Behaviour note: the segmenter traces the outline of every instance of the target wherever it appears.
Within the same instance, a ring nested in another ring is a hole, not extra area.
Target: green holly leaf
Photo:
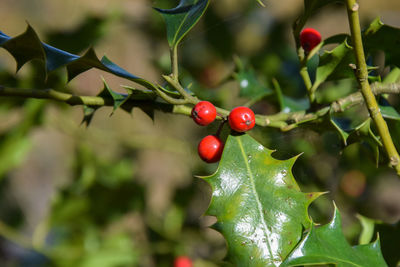
[[[380,267],[387,266],[381,252],[379,238],[373,243],[366,245],[360,245],[351,247],[344,236],[341,227],[341,219],[340,214],[336,207],[333,219],[329,224],[318,227],[312,225],[311,229],[302,241],[301,241],[280,266],[282,267],[289,266],[327,264],[333,264],[339,267],[355,266],[372,267]]]
[[[209,3],[209,0],[181,0],[178,6],[172,9],[167,9],[153,8],[157,11],[162,14],[166,22],[167,30],[167,37],[169,45],[173,50],[188,32],[194,27],[201,17],[205,11]]]
[[[101,95],[105,93],[107,95],[111,96],[113,100],[113,110],[110,116],[130,98],[130,94],[124,94],[118,93],[114,91],[111,89],[103,78],[102,81],[103,79],[104,88],[100,94]]]
[[[150,82],[134,75],[125,70],[111,61],[105,56],[100,60],[92,48],[89,49],[82,57],[56,48],[41,42],[38,36],[32,27],[29,24],[25,32],[18,36],[13,38],[0,31],[0,46],[7,50],[15,59],[17,63],[17,70],[21,68],[25,63],[34,59],[38,59],[45,62],[46,72],[50,72],[56,69],[65,66],[67,69],[69,81],[78,75],[92,68],[96,68],[113,74],[120,77],[124,78],[145,86],[153,86]]]
[[[379,17],[373,21],[364,33],[363,43],[367,52],[372,53],[379,51],[385,51],[385,65],[394,65],[400,68],[400,53],[398,47],[399,42],[400,44],[400,28],[389,26],[383,23]]]
[[[380,96],[378,103],[382,116],[387,119],[396,120],[400,120],[400,115],[394,107],[390,105],[386,98],[382,96],[381,98]]]
[[[315,80],[313,84],[313,90],[315,90],[324,82],[329,79],[341,79],[349,77],[354,77],[354,71],[349,67],[349,63],[354,62],[354,56],[351,48],[346,40],[336,47],[331,51],[327,51],[321,56],[318,68],[317,68]]]
[[[84,116],[82,120],[81,124],[85,124],[87,128],[89,126],[93,118],[95,113],[99,107],[100,106],[95,106],[83,105],[83,110]]]
[[[228,257],[237,266],[278,266],[286,257],[301,239],[303,228],[309,228],[311,223],[306,210],[312,201],[323,193],[305,193],[301,192],[291,172],[292,167],[297,157],[287,160],[277,160],[271,156],[273,151],[264,147],[247,134],[240,135],[229,135],[225,147],[218,169],[215,174],[203,178],[212,186],[212,201],[206,214],[216,216],[218,221],[213,227],[224,235],[228,244]]]

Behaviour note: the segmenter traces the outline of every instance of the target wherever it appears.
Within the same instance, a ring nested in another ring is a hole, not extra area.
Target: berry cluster
[[[217,133],[216,135],[209,135],[203,138],[200,142],[198,146],[198,151],[200,158],[204,161],[208,163],[213,163],[219,161],[223,152],[224,144],[219,137]],[[250,108],[241,106],[233,109],[230,113],[227,119],[232,130],[239,132],[245,132],[251,129],[255,126],[255,117],[254,113]],[[207,101],[201,101],[195,105],[192,110],[191,115],[194,121],[199,125],[204,126],[208,125],[214,121],[217,115],[216,107],[211,103]],[[226,120],[221,123],[225,123]]]

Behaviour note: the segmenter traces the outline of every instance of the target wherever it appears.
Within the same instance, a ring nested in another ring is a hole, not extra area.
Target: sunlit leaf
[[[336,79],[341,78],[354,77],[354,71],[349,67],[349,63],[355,63],[352,49],[345,41],[336,47],[331,51],[327,51],[321,56],[320,60],[319,65],[316,72],[316,78],[313,85],[314,90],[318,87],[329,78],[331,78],[334,74]]]
[[[309,228],[311,223],[307,212],[308,205],[322,193],[302,193],[290,171],[297,157],[287,160],[277,160],[271,156],[273,151],[266,148],[246,134],[228,137],[219,167],[216,173],[211,176],[203,178],[212,186],[212,199],[207,214],[216,216],[218,221],[213,227],[224,235],[228,244],[228,257],[236,266],[278,266],[301,239],[303,228]]]

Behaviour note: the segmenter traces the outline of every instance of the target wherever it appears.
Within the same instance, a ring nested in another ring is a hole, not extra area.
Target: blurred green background
[[[81,266],[88,267],[137,266],[172,266],[173,259],[179,255],[187,255],[195,261],[195,266],[220,266],[227,247],[221,235],[206,227],[215,222],[213,218],[202,216],[210,200],[210,187],[193,175],[208,175],[216,169],[216,164],[208,165],[200,161],[196,153],[197,144],[203,136],[215,132],[217,125],[202,128],[194,124],[190,118],[156,112],[154,120],[138,109],[131,114],[118,110],[110,117],[111,108],[102,108],[97,111],[89,127],[81,125],[83,114],[82,107],[73,107],[49,101],[6,98],[0,98],[0,266]],[[225,80],[234,71],[233,55],[240,57],[245,64],[254,68],[256,77],[268,88],[272,88],[270,79],[275,78],[280,82],[284,93],[294,98],[304,97],[305,91],[298,73],[298,65],[290,26],[302,8],[302,0],[266,1],[267,7],[262,9],[254,0],[220,0],[212,2],[204,17],[180,46],[181,78],[185,85],[193,83],[192,89],[201,97],[228,109],[248,101],[245,97],[238,97],[239,83]],[[160,76],[169,72],[169,53],[162,17],[153,10],[152,6],[167,8],[175,6],[178,1],[118,0],[55,1],[47,0],[1,0],[0,5],[0,30],[13,37],[23,32],[28,21],[44,42],[73,53],[81,54],[92,45],[99,56],[104,54],[122,67],[139,76],[155,82],[162,82]],[[356,217],[357,213],[388,223],[396,223],[400,217],[400,182],[393,170],[383,166],[376,168],[374,154],[364,143],[355,143],[344,148],[337,133],[323,129],[301,128],[285,133],[270,128],[253,130],[251,134],[268,148],[277,150],[274,156],[284,159],[304,152],[294,167],[294,174],[304,191],[330,191],[310,208],[315,222],[326,223],[332,215],[334,200],[342,213],[345,233],[352,244],[356,244],[361,227]],[[105,78],[113,90],[123,92],[120,86],[133,84],[97,70],[90,70],[66,84],[66,70],[57,70],[46,79],[40,62],[29,62],[15,75],[15,61],[4,49],[0,49],[0,85],[22,88],[51,88],[83,95],[96,95],[102,88],[101,75]],[[324,38],[348,31],[347,16],[343,7],[334,5],[317,14],[305,25],[318,29]],[[365,25],[378,15],[388,24],[400,27],[400,2],[364,0],[361,4],[361,16]],[[355,84],[346,80],[331,85],[324,95],[328,99],[334,99],[355,89]],[[273,96],[253,106],[255,111],[266,114],[277,112],[276,100]],[[400,127],[398,121],[390,124],[396,141],[399,145]],[[387,243],[390,248],[400,248],[400,237]],[[400,234],[399,226],[388,235]],[[391,101],[398,107],[400,102],[395,98]]]

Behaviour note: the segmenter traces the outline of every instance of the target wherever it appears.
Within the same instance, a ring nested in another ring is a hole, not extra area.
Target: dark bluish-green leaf
[[[379,98],[379,102],[378,104],[383,117],[387,119],[398,120],[400,120],[400,115],[394,107],[390,105],[386,98],[382,96]]]
[[[387,266],[381,252],[379,239],[373,243],[366,245],[360,245],[351,247],[344,236],[341,227],[341,220],[339,212],[336,207],[334,217],[329,224],[318,227],[314,225],[306,236],[290,254],[286,260],[282,263],[281,267],[304,265],[329,264],[334,264],[339,267],[352,267],[356,266],[369,267],[382,267]]]
[[[120,77],[127,79],[142,85],[152,85],[151,83],[130,73],[117,65],[104,56],[100,61],[92,48],[91,48],[81,57],[56,48],[46,44],[42,43],[36,33],[30,25],[28,25],[27,30],[22,34],[13,38],[5,34],[0,31],[0,46],[4,48],[14,57],[17,62],[17,69],[21,68],[28,61],[35,59],[43,60],[45,63],[47,73],[65,65],[68,72],[68,80],[72,79],[78,75],[92,68],[96,68],[113,74]]]
[[[297,157],[287,160],[277,160],[271,156],[273,151],[266,148],[246,134],[228,136],[225,147],[219,167],[215,174],[204,178],[212,187],[212,199],[207,214],[217,216],[217,222],[213,227],[224,235],[228,244],[228,259],[237,266],[278,266],[286,257],[301,239],[303,228],[309,228],[311,223],[307,212],[308,205],[322,193],[303,193],[295,181],[291,171],[293,165]]]
[[[205,11],[209,3],[209,0],[181,0],[178,6],[172,9],[164,9],[154,8],[162,14],[166,22],[167,30],[167,36],[168,42],[171,48],[176,47],[182,39],[194,26],[199,20]]]
[[[400,50],[398,49],[400,42],[400,28],[389,26],[383,23],[379,17],[372,22],[368,28],[364,33],[364,44],[366,51],[372,53],[378,51],[385,51],[385,65],[394,65],[400,67]]]

